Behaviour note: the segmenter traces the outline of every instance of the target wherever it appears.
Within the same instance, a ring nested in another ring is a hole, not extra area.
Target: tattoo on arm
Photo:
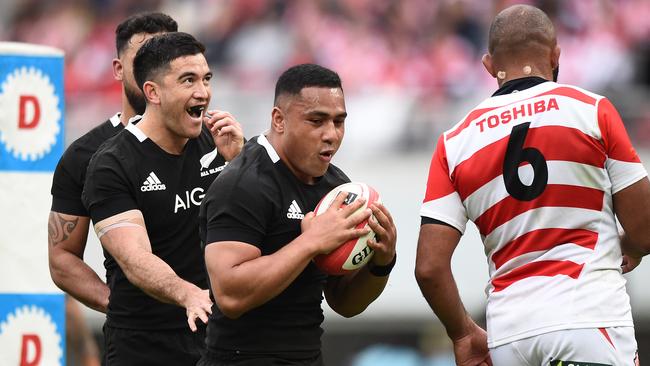
[[[80,217],[76,217],[70,220],[65,218],[60,214],[55,212],[51,212],[48,222],[48,232],[50,245],[55,246],[68,239],[76,227]]]

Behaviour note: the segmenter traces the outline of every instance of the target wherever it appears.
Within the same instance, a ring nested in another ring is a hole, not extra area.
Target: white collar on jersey
[[[113,127],[117,127],[121,122],[121,112],[117,112],[116,114],[112,116],[109,120],[113,126]],[[142,116],[140,115],[135,115],[128,120],[128,123],[132,123],[142,118]]]
[[[133,124],[143,118],[142,117],[142,116],[136,114],[128,120],[127,124]]]
[[[117,112],[116,114],[111,117],[109,119],[113,127],[117,127],[121,122],[120,118],[121,114],[121,112]]]
[[[263,146],[266,150],[273,163],[277,163],[280,159],[280,158],[276,151],[267,139],[264,134],[261,134],[257,139],[257,143]]]
[[[130,123],[124,128],[133,134],[138,140],[139,142],[143,142],[144,141],[148,138],[144,133],[144,132],[139,129],[135,124],[131,123]],[[130,121],[128,122],[130,122],[134,119],[130,119]]]

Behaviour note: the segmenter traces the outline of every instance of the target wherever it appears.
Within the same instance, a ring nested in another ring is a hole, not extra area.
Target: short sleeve
[[[96,223],[114,215],[133,209],[138,209],[135,197],[130,187],[129,180],[124,161],[110,151],[100,150],[90,161],[87,172],[82,197],[83,203],[87,208],[94,223]]]
[[[273,210],[273,204],[268,192],[260,186],[250,190],[243,187],[251,187],[251,185],[239,182],[235,185],[230,176],[222,175],[214,181],[204,199],[206,222],[205,245],[222,241],[235,241],[247,243],[260,248],[266,232]]]
[[[632,145],[621,118],[619,114],[611,102],[608,99],[604,98],[598,102],[598,123],[601,131],[602,139],[607,155],[606,168],[612,184],[612,195],[645,177],[647,173],[640,160],[638,155]]]
[[[82,202],[83,182],[84,177],[83,170],[87,167],[79,161],[75,160],[73,154],[66,152],[58,163],[54,172],[51,190],[52,198],[52,203],[51,210],[57,212],[70,215],[83,216],[90,216]]]
[[[429,173],[427,181],[425,197],[419,214],[424,218],[428,218],[441,221],[457,229],[463,234],[468,220],[465,208],[458,194],[450,177],[444,142],[444,136],[441,136],[438,142],[430,164]]]

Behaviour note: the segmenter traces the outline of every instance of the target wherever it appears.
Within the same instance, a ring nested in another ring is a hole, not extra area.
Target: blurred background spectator
[[[3,2],[1,39],[50,45],[66,51],[66,81],[67,113],[70,137],[75,137],[118,108],[119,84],[113,81],[110,61],[115,53],[113,41],[114,26],[122,19],[135,12],[154,9],[172,14],[179,22],[181,30],[193,33],[207,45],[209,61],[217,73],[215,84],[219,90],[253,96],[269,95],[278,74],[290,65],[303,62],[317,62],[340,72],[347,95],[397,94],[407,99],[408,109],[402,113],[400,125],[410,127],[399,132],[397,143],[412,149],[429,148],[434,137],[461,117],[459,113],[494,89],[495,83],[480,66],[480,57],[485,50],[486,34],[491,19],[496,12],[514,1],[502,0],[406,0],[190,0],[181,2],[169,0],[11,0]],[[620,109],[637,144],[650,145],[650,107],[645,103],[650,85],[650,3],[646,0],[587,0],[579,1],[540,0],[524,1],[542,7],[556,23],[562,51],[560,81],[578,85],[610,96]]]
[[[178,21],[180,30],[193,34],[207,45],[207,57],[214,71],[212,107],[230,110],[242,124],[248,138],[267,128],[276,77],[290,65],[311,61],[334,69],[342,76],[349,115],[346,125],[346,140],[336,160],[357,178],[373,183],[391,207],[400,235],[398,246],[401,255],[386,292],[361,320],[340,320],[328,312],[323,347],[328,365],[434,365],[438,366],[454,364],[449,343],[421,297],[413,277],[414,250],[419,222],[418,211],[430,155],[438,135],[462,118],[464,113],[496,89],[496,83],[484,70],[479,60],[485,51],[488,26],[495,13],[513,3],[530,3],[544,9],[555,23],[562,52],[559,81],[574,84],[608,96],[618,108],[632,138],[647,163],[650,144],[650,44],[650,0],[490,0],[17,0],[0,1],[0,40],[44,44],[65,50],[66,138],[67,144],[119,110],[120,84],[113,80],[111,62],[115,56],[114,31],[116,24],[133,13],[151,10],[166,12]],[[465,235],[472,249],[456,256],[455,275],[469,311],[480,319],[484,302],[479,292],[488,276],[484,258],[473,255],[479,239],[477,232]],[[629,278],[641,357],[650,347],[650,294],[644,286],[650,267],[642,264]],[[101,270],[101,251],[98,244],[89,244],[89,259]],[[97,334],[103,320],[96,314],[93,325]]]

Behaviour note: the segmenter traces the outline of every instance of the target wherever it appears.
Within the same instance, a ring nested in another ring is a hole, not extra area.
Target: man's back
[[[509,82],[467,115],[465,119],[442,136],[433,159],[422,215],[453,225],[462,232],[468,218],[476,224],[482,236],[489,262],[490,280],[487,289],[489,295],[487,313],[489,346],[493,347],[529,336],[560,329],[608,326],[632,326],[628,295],[625,291],[625,281],[620,273],[621,251],[612,204],[612,195],[646,175],[628,139],[619,116],[609,101],[600,96],[574,87],[547,82],[540,78],[523,78]]]

